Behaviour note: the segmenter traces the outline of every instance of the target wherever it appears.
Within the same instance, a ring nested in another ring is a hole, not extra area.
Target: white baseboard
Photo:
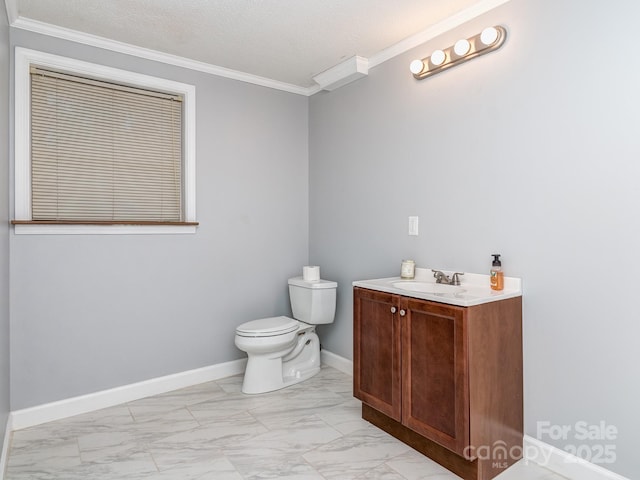
[[[11,438],[10,436],[12,431],[12,418],[10,414],[7,419],[7,423],[3,441],[2,444],[2,449],[0,457],[0,480],[4,479],[7,463],[7,459],[9,446]]]
[[[238,374],[243,373],[246,365],[246,359],[241,359],[178,373],[76,397],[11,412],[9,420],[14,431],[48,422],[109,407],[147,397],[198,384]]]
[[[242,373],[245,371],[246,358],[148,380],[115,388],[10,412],[9,421],[12,430],[18,430],[45,423],[105,408],[178,389]],[[352,376],[352,361],[322,349],[321,356],[322,363]]]
[[[98,392],[11,412],[8,418],[0,459],[0,480],[4,478],[11,431],[17,430],[120,404],[182,388],[243,373],[246,365],[245,358],[144,381]],[[593,463],[588,462],[565,451],[529,436],[525,434],[523,445],[524,459],[533,462],[570,479],[591,480],[629,480],[629,479]],[[353,362],[343,357],[326,350],[321,350],[321,362],[348,375],[353,375]]]
[[[525,460],[536,463],[552,471],[570,479],[589,480],[630,480],[622,476],[593,463],[589,462],[567,452],[525,434],[523,445]]]
[[[336,369],[344,373],[349,375],[353,375],[353,363],[352,361],[338,355],[326,350],[321,350],[321,363]]]

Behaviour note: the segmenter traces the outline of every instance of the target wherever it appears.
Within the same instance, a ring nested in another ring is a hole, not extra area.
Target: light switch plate
[[[413,236],[418,236],[418,216],[409,216],[409,218],[408,225],[409,223],[408,231],[408,235]]]

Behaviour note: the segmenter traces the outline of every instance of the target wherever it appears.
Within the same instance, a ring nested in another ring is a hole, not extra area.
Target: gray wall
[[[337,321],[319,332],[327,350],[352,358],[352,280],[399,275],[401,258],[415,258],[417,265],[471,272],[489,272],[491,253],[503,253],[505,273],[524,279],[525,433],[536,438],[538,420],[573,427],[567,439],[554,439],[541,434],[541,440],[559,446],[583,443],[574,438],[576,421],[596,424],[602,420],[619,428],[618,438],[597,440],[595,444],[614,444],[618,462],[601,466],[636,479],[640,473],[637,436],[640,429],[640,388],[638,381],[640,322],[637,313],[640,230],[640,134],[640,69],[634,54],[640,6],[635,1],[587,2],[576,0],[515,0],[372,70],[368,77],[330,93],[318,93],[310,99],[310,262],[323,266],[323,276],[340,282]],[[495,24],[505,25],[510,34],[503,49],[425,80],[416,82],[407,70],[410,62]],[[419,215],[420,237],[407,236],[407,216]]]
[[[502,252],[507,273],[524,279],[525,420],[527,433],[535,437],[537,421],[571,425],[581,420],[594,424],[603,420],[620,430],[614,443],[617,463],[604,466],[632,478],[640,471],[640,458],[636,453],[640,395],[637,379],[639,323],[634,309],[638,283],[640,228],[637,212],[640,138],[637,133],[640,75],[633,56],[619,46],[634,45],[639,6],[629,0],[611,4],[573,0],[515,0],[371,71],[368,77],[338,90],[304,98],[12,29],[10,43],[195,84],[198,97],[198,234],[191,236],[11,236],[11,408],[16,409],[242,357],[233,345],[233,328],[243,320],[289,312],[285,280],[309,260],[322,266],[322,276],[340,282],[337,322],[320,330],[326,349],[351,359],[351,280],[398,274],[401,258],[413,257],[419,265],[476,272],[488,271],[491,252]],[[488,24],[504,24],[510,33],[504,49],[418,83],[408,73],[408,61],[475,33]],[[407,237],[407,216],[420,215],[420,237]],[[6,400],[6,361],[0,357],[0,391]],[[6,315],[0,314],[0,339],[6,343]],[[575,439],[554,440],[542,435],[542,440],[563,447]],[[5,417],[6,401],[0,399],[0,421]],[[5,267],[0,270],[0,284],[8,280]],[[6,98],[6,84],[0,83],[0,98]]]
[[[9,346],[9,218],[9,182],[8,178],[9,166],[9,38],[8,23],[4,6],[0,6],[0,450],[10,405]]]
[[[195,235],[11,236],[11,405],[14,410],[177,372],[241,358],[245,355],[232,342],[236,325],[263,316],[290,314],[286,278],[299,274],[308,257],[308,100],[304,97],[101,50],[11,28],[11,44],[196,85],[197,108],[197,215],[200,225]]]

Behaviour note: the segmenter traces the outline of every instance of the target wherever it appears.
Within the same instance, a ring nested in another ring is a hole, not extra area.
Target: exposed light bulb
[[[499,34],[498,30],[494,27],[486,27],[481,33],[480,39],[483,44],[488,46],[491,45],[497,41]]]
[[[468,53],[470,49],[470,45],[469,41],[465,39],[461,39],[456,42],[454,46],[454,52],[459,56],[463,56]]]
[[[479,33],[468,39],[460,39],[450,46],[444,49],[434,50],[429,57],[414,60],[410,63],[409,68],[415,79],[420,80],[459,64],[465,63],[466,61],[474,58],[494,51],[503,46],[507,35],[507,30],[502,26],[499,25],[487,27]]]
[[[441,50],[437,50],[432,53],[432,54],[430,58],[431,63],[436,66],[439,66],[443,64],[446,58],[446,57],[445,53]]]
[[[420,74],[425,68],[425,65],[423,61],[418,59],[411,61],[409,69],[414,75]]]

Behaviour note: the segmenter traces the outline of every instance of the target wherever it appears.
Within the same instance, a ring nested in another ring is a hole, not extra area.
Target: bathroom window
[[[194,125],[195,88],[188,85],[23,49],[16,49],[16,216],[14,222],[17,233],[191,233],[195,232]]]

